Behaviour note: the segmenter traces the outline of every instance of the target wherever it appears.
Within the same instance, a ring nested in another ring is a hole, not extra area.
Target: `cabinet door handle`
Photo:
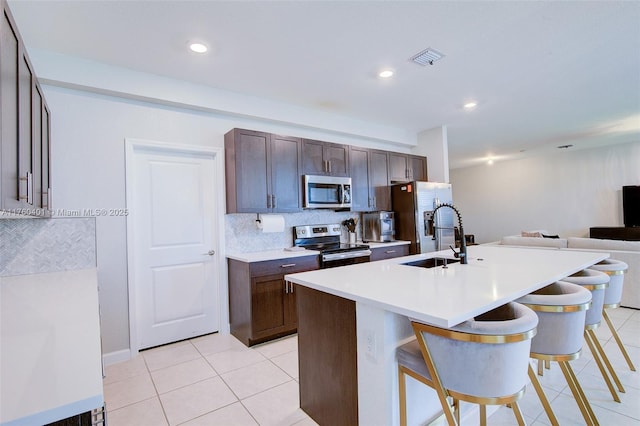
[[[331,161],[327,161],[328,167],[328,172],[331,173],[332,171]]]
[[[27,186],[26,191],[26,195],[22,196],[19,196],[19,200],[26,200],[28,204],[33,204],[33,176],[32,172],[26,172],[26,176],[19,178],[20,181],[26,181]]]
[[[376,209],[377,204],[377,200],[375,196],[373,198],[373,208]]]
[[[293,293],[294,289],[293,287],[293,283],[291,282],[285,281],[285,292],[286,294]]]
[[[267,208],[271,208],[271,195],[269,194],[267,194]]]
[[[385,253],[387,254],[391,254],[396,252],[396,250],[386,250]]]
[[[288,268],[296,266],[296,264],[295,263],[292,263],[288,264],[283,264],[279,266],[282,268]]]
[[[277,208],[277,200],[275,195],[271,195],[272,199],[272,208]]]

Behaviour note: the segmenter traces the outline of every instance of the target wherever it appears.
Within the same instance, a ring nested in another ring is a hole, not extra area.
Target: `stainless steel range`
[[[348,265],[359,263],[368,262],[371,254],[371,252],[368,245],[360,244],[346,244],[340,242],[341,228],[341,224],[327,224],[325,225],[313,225],[297,226],[293,228],[294,240],[294,246],[299,246],[311,250],[317,250],[321,252],[321,269]]]

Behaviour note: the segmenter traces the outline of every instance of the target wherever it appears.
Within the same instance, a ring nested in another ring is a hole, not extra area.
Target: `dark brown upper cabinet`
[[[390,152],[388,157],[389,163],[389,183],[416,181],[414,180],[423,181],[428,180],[427,173],[427,162],[426,157],[414,155],[405,154]]]
[[[0,136],[1,155],[0,168],[0,208],[6,212],[22,215],[47,217],[51,215],[50,142],[50,113],[28,56],[6,1],[2,0],[2,19],[0,23],[0,126],[2,130]]]
[[[303,149],[302,160],[303,164],[302,168],[303,174],[316,175],[349,176],[349,146],[340,144],[306,139],[302,140]]]
[[[388,174],[388,153],[385,151],[373,150],[359,147],[351,146],[349,151],[350,171],[350,175],[352,179],[352,205],[351,210],[364,212],[369,211],[389,210],[391,207]]]
[[[233,129],[225,135],[225,160],[227,213],[251,213],[294,212],[301,211],[301,139],[242,129]]]

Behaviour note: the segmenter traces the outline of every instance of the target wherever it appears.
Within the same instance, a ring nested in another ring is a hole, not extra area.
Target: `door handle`
[[[203,255],[206,255],[211,256],[215,255],[215,250],[210,250],[206,253],[201,254]]]
[[[294,291],[293,283],[288,281],[285,281],[285,293],[288,294],[293,293]]]
[[[22,196],[18,196],[20,200],[25,200],[29,204],[33,204],[33,176],[32,172],[27,171],[24,177],[20,177],[19,180],[22,181],[26,182],[26,195]]]

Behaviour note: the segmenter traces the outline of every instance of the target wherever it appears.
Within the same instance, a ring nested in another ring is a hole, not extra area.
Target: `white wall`
[[[563,237],[588,237],[590,226],[623,226],[621,189],[623,185],[640,185],[640,142],[625,144],[586,150],[559,151],[554,154],[467,168],[451,170],[450,175],[455,203],[462,213],[465,232],[476,236],[476,242],[488,242],[498,240],[505,235],[518,234],[524,230],[543,229]]]

